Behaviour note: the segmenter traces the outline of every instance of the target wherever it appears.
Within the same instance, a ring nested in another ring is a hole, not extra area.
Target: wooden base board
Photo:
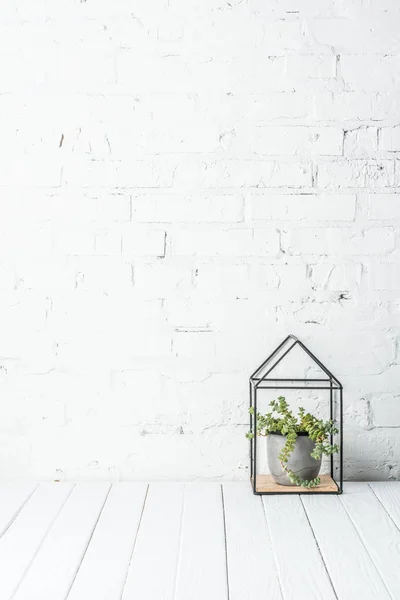
[[[317,487],[309,489],[304,487],[296,486],[284,486],[276,483],[273,479],[271,475],[257,475],[257,483],[256,492],[261,493],[279,494],[319,493],[337,493],[339,488],[330,475],[320,475],[321,482]]]

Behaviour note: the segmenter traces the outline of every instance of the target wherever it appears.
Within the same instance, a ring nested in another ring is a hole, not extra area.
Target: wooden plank
[[[178,560],[180,537],[184,492],[184,484],[172,483],[150,484],[142,518],[123,595],[123,600],[133,600],[139,598],[143,600],[174,600],[175,580]]]
[[[393,598],[400,598],[400,532],[370,488],[367,483],[360,483],[346,482],[344,489],[344,494],[339,498],[355,526],[362,540],[386,586]]]
[[[338,597],[342,600],[353,600],[358,597],[364,600],[390,600],[390,596],[366,549],[338,497],[309,495],[301,497],[325,563]]]
[[[23,482],[7,482],[1,484],[0,489],[0,537],[2,536],[17,516],[19,512],[35,490],[37,486],[35,485]]]
[[[98,600],[120,600],[139,524],[146,495],[147,485],[139,483],[120,483],[113,485],[90,543],[67,600],[87,600],[91,598]]]
[[[279,577],[284,598],[296,598],[296,600],[335,600],[336,596],[310,526],[299,496],[289,494],[284,496],[262,496],[272,541],[277,562]]]
[[[251,600],[265,598],[269,600],[280,600],[282,597],[272,545],[261,499],[253,494],[249,483],[228,483],[223,485],[223,493],[226,528],[229,593],[230,600]],[[264,595],[260,592],[263,582],[269,582]]]
[[[82,560],[106,498],[110,487],[109,484],[84,483],[77,484],[66,502],[38,552],[27,573],[12,600],[65,600]]]
[[[368,483],[374,493],[398,528],[400,529],[400,481],[391,481],[389,482],[378,482]]]
[[[304,487],[294,486],[284,486],[276,483],[273,479],[272,475],[257,475],[256,479],[257,483],[256,491],[264,493],[285,493],[289,494],[310,493],[324,493],[328,492],[337,493],[338,487],[330,475],[320,475],[321,482],[317,487],[309,489]]]
[[[179,557],[177,574],[175,600],[228,600],[225,538],[221,485],[212,483],[191,483],[185,485],[184,503]]]
[[[0,540],[0,563],[1,567],[0,586],[0,600],[7,600],[13,595],[45,537],[73,488],[73,484],[41,484],[33,494]]]

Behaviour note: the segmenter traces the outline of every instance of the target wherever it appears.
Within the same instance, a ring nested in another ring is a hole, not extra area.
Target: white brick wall
[[[397,0],[113,0],[2,0],[0,8],[0,444],[0,476],[52,479],[247,478],[247,377],[252,370],[289,331],[304,339],[345,385],[345,477],[400,478],[399,376],[400,372],[400,193],[400,6]]]

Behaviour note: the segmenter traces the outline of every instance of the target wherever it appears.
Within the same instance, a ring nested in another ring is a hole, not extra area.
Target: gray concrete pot
[[[314,441],[310,439],[306,433],[300,432],[297,437],[294,450],[288,459],[287,467],[298,476],[304,479],[311,480],[318,476],[321,466],[321,459],[316,460],[310,455],[315,445]],[[269,470],[275,482],[282,485],[293,485],[290,481],[288,476],[282,468],[281,464],[278,457],[286,442],[286,437],[278,433],[268,434],[267,441],[267,455]]]

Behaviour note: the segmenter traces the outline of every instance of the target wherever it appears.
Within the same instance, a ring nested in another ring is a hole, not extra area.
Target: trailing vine
[[[286,442],[278,457],[282,468],[288,476],[292,484],[308,488],[313,488],[320,484],[319,476],[311,480],[303,479],[288,468],[288,460],[294,449],[299,432],[305,432],[315,443],[311,456],[317,460],[324,455],[328,456],[339,451],[338,444],[330,444],[330,436],[339,432],[333,420],[322,421],[310,413],[305,413],[304,408],[299,407],[297,417],[291,411],[285,397],[281,396],[276,400],[271,401],[269,405],[273,410],[265,415],[258,413],[255,417],[255,430],[257,435],[266,436],[272,433],[279,433],[286,437]],[[249,440],[254,438],[254,432],[248,432],[246,436]],[[250,407],[249,412],[254,416],[254,408]]]

